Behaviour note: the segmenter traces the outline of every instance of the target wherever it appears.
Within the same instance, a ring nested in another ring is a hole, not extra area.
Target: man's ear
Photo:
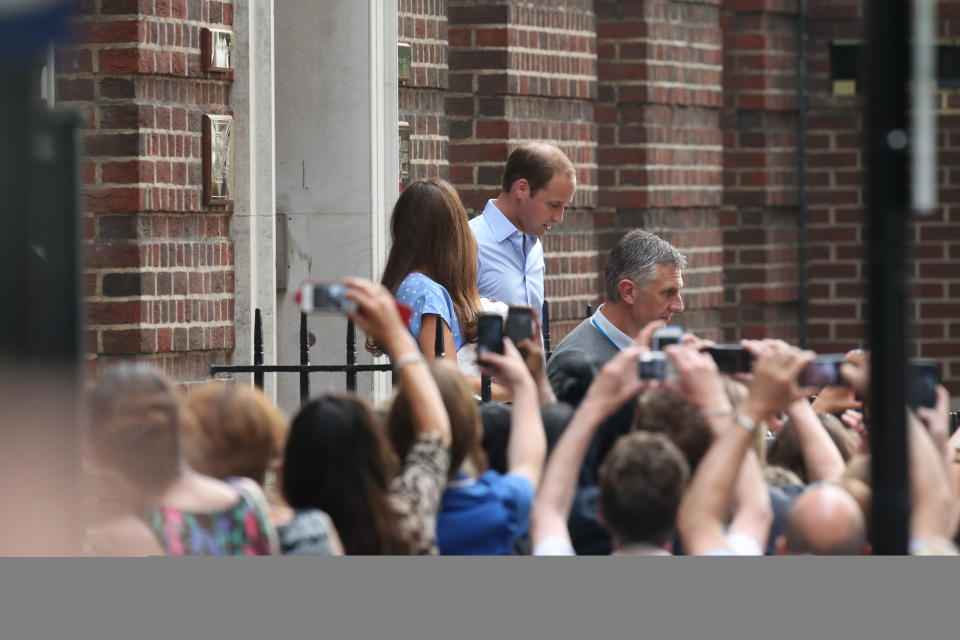
[[[511,194],[515,199],[520,200],[525,199],[530,197],[530,189],[529,182],[524,178],[516,179],[511,187]]]
[[[639,292],[635,283],[627,278],[618,281],[618,289],[621,298],[626,304],[631,305],[635,302]]]

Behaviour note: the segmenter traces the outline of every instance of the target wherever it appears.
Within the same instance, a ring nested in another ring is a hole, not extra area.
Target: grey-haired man
[[[675,313],[683,312],[684,307],[680,292],[683,286],[682,269],[686,267],[686,259],[676,248],[655,234],[639,229],[626,233],[609,255],[604,272],[604,302],[591,317],[587,318],[564,338],[557,346],[548,364],[548,376],[559,369],[566,359],[586,357],[600,366],[632,343],[641,329],[649,323],[659,319],[669,322]]]

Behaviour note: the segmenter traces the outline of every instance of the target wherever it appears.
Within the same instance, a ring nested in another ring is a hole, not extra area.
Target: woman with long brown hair
[[[381,282],[400,302],[414,310],[408,326],[426,357],[434,357],[437,318],[443,319],[444,354],[455,354],[464,344],[474,341],[476,334],[475,315],[482,310],[477,285],[477,246],[468,224],[467,215],[454,188],[442,179],[415,181],[404,190],[394,207],[391,220],[392,244]],[[371,343],[368,347],[376,353],[383,351]]]
[[[463,348],[476,340],[476,314],[486,309],[477,289],[477,244],[469,226],[466,212],[455,189],[443,179],[415,181],[404,190],[394,207],[391,220],[392,247],[380,282],[403,304],[413,310],[407,326],[418,343],[422,353],[429,358],[437,357],[436,348],[437,322],[441,323],[443,342],[442,357],[458,360],[474,394],[480,393],[480,378],[469,350]],[[493,400],[509,400],[509,390],[495,383],[492,388]],[[384,350],[369,340],[366,349],[380,356]],[[488,307],[492,311],[498,303],[489,302]]]

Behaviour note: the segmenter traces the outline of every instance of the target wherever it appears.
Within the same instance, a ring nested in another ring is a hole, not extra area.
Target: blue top
[[[423,314],[435,314],[441,317],[447,324],[451,332],[456,351],[460,349],[464,342],[451,296],[444,287],[423,274],[414,272],[406,276],[399,286],[395,297],[400,302],[411,308],[413,312],[410,319],[408,328],[415,339],[419,339],[421,331]]]
[[[489,200],[481,216],[474,217],[469,223],[478,244],[478,283],[479,295],[509,305],[528,305],[533,307],[538,316],[543,312],[545,265],[542,242],[535,235],[523,233],[513,225],[495,205],[493,200]],[[523,235],[526,235],[526,255],[523,251]]]
[[[437,522],[437,539],[441,555],[510,555],[514,545],[528,530],[531,510],[535,495],[534,487],[526,476],[489,471],[474,480],[461,470],[454,479],[450,481],[443,495]]]

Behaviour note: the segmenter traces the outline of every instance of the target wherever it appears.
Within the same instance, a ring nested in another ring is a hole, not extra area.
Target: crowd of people
[[[477,349],[478,314],[506,314],[510,307],[542,308],[544,270],[542,236],[563,217],[577,187],[573,165],[557,148],[541,143],[521,146],[507,159],[501,193],[470,221],[454,188],[442,180],[415,181],[398,198],[391,221],[392,246],[380,284],[359,278],[344,279],[351,318],[366,334],[369,351],[388,356],[395,370],[395,391],[384,407],[352,394],[324,394],[305,404],[289,421],[259,389],[214,380],[184,393],[147,364],[133,363],[106,369],[94,383],[89,400],[89,467],[111,498],[92,511],[84,545],[91,555],[678,555],[869,554],[870,424],[863,411],[869,395],[869,353],[849,352],[840,366],[841,382],[822,388],[800,384],[815,355],[779,340],[741,340],[753,366],[734,376],[721,374],[708,341],[686,332],[677,343],[657,348],[653,336],[683,310],[683,253],[653,233],[638,229],[625,234],[606,259],[600,308],[566,336],[548,359],[537,322],[518,344],[504,337],[501,350]],[[937,387],[935,407],[908,407],[911,553],[954,554],[960,511],[960,434],[949,434],[947,390]],[[665,366],[663,375],[641,375],[641,364],[655,352]],[[479,402],[483,377],[492,378],[493,402]]]

